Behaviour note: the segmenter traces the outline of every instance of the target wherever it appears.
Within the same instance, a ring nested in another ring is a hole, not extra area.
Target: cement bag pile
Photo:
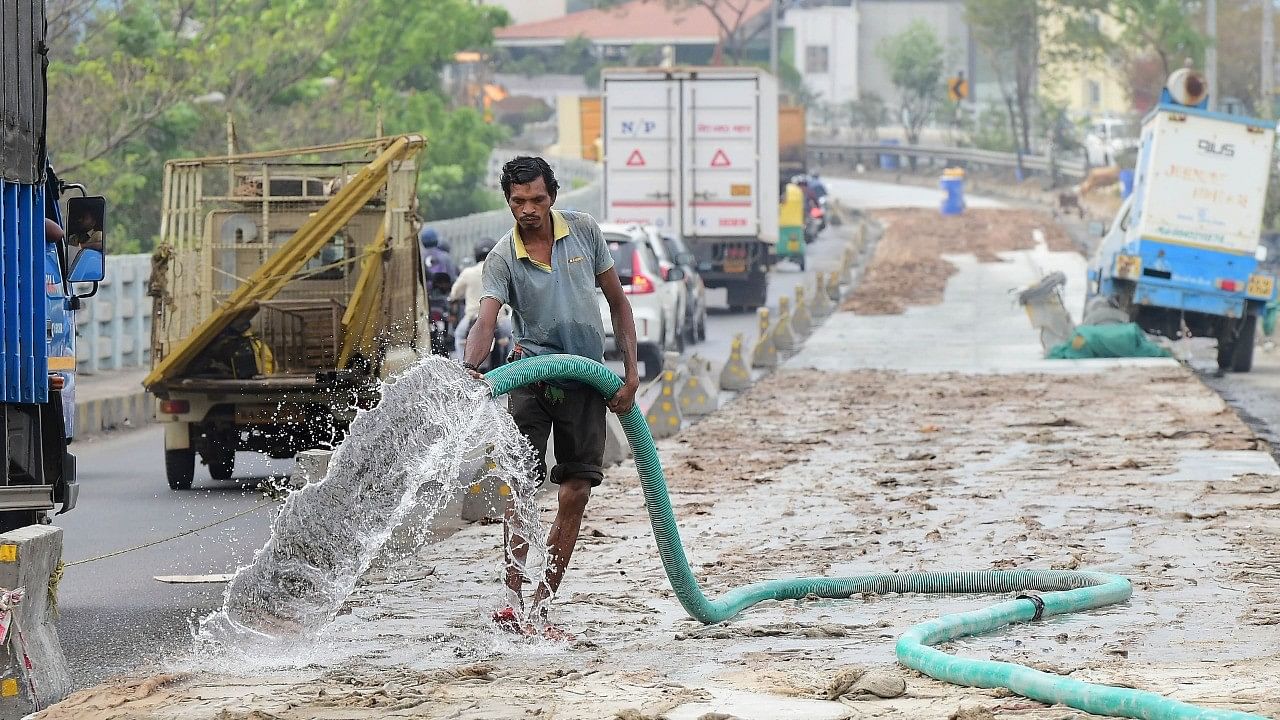
[[[1047,359],[1076,359],[1142,357],[1171,357],[1171,352],[1151,341],[1143,330],[1135,323],[1088,325],[1078,326],[1070,339],[1050,349]]]

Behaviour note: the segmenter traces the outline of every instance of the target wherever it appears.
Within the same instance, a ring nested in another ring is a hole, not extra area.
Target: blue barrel
[[[899,169],[899,155],[896,153],[891,154],[883,153],[879,155],[879,161],[880,169],[885,170],[895,170]],[[882,140],[879,144],[883,146],[889,146],[891,147],[900,145],[900,141],[896,139]]]
[[[1132,193],[1134,181],[1134,169],[1122,169],[1119,173],[1119,180],[1121,188],[1121,198],[1125,199]]]
[[[940,181],[940,186],[946,193],[941,205],[941,214],[946,215],[961,215],[965,209],[964,192],[964,176],[960,174],[945,174]]]

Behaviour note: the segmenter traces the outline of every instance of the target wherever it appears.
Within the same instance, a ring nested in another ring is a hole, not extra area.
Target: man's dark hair
[[[559,189],[559,185],[550,166],[543,158],[534,156],[518,156],[503,165],[500,183],[505,196],[508,200],[511,195],[511,189],[513,185],[528,184],[538,177],[542,177],[549,194],[554,199]]]

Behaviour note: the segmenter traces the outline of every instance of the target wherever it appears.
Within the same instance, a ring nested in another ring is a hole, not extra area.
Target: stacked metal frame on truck
[[[171,161],[165,167],[160,244],[153,257],[153,369],[143,383],[159,396],[158,418],[166,424],[166,462],[171,487],[189,487],[194,453],[198,451],[216,479],[230,475],[237,448],[286,457],[328,439],[350,419],[352,392],[363,405],[376,398],[376,380],[392,370],[386,359],[411,357],[418,341],[425,302],[420,277],[416,225],[417,156],[425,143],[419,135],[404,135],[305,148]]]

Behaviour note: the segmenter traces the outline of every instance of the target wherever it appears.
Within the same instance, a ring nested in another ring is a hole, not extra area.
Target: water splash
[[[379,405],[357,415],[344,442],[334,452],[325,478],[289,495],[273,523],[271,538],[229,582],[221,609],[201,620],[196,631],[197,645],[224,647],[255,638],[312,638],[330,622],[397,529],[410,515],[422,533],[456,494],[464,491],[474,478],[461,472],[468,458],[483,454],[487,459],[485,475],[511,488],[517,517],[512,526],[532,541],[524,577],[538,579],[546,562],[545,536],[534,500],[533,469],[536,457],[503,405],[493,399],[487,386],[469,377],[459,365],[438,357],[427,357],[383,385]]]

